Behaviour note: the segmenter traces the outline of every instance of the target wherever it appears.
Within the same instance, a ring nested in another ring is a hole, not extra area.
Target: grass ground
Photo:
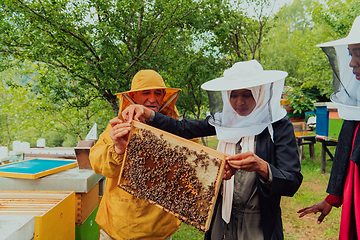
[[[303,183],[296,194],[292,197],[283,197],[281,203],[283,224],[285,239],[290,240],[309,240],[338,239],[339,225],[340,222],[341,208],[333,208],[331,212],[320,225],[316,224],[318,215],[311,214],[299,219],[298,217],[297,210],[314,204],[322,200],[326,195],[326,188],[332,164],[331,160],[327,162],[326,173],[322,174],[320,169],[321,165],[321,143],[315,143],[315,158],[314,162],[309,156],[309,150],[307,146],[304,147],[304,152],[305,158],[302,162],[302,173],[304,177]],[[173,240],[198,240],[203,239],[204,234],[193,227],[183,224],[182,224],[180,229],[172,237]],[[208,146],[216,148],[217,142],[215,137],[207,138]],[[336,147],[329,147],[329,149],[333,154]]]

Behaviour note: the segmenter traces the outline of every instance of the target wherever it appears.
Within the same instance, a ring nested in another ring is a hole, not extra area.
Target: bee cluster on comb
[[[190,141],[137,122],[136,125],[141,125],[140,128],[132,126],[119,183],[119,187],[132,194],[136,197],[158,205],[166,211],[171,212],[183,222],[194,226],[200,230],[206,231],[209,226],[219,187],[221,182],[225,160],[224,154]],[[214,152],[216,156],[209,154]]]

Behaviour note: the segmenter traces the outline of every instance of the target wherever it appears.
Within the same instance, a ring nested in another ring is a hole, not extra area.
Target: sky
[[[267,12],[270,12],[272,9],[272,14],[274,14],[279,11],[279,9],[285,5],[286,4],[290,4],[295,0],[269,0],[271,4],[274,7],[267,9],[266,13]],[[247,9],[249,14],[252,15],[253,15],[254,12],[252,8],[250,7]],[[234,2],[237,0],[233,0]]]
[[[290,4],[295,0],[274,0],[275,4],[274,2],[274,13],[276,13],[280,8],[286,4]]]

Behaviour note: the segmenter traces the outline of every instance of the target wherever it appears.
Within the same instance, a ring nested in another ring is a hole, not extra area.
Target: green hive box
[[[329,119],[329,132],[328,137],[335,138],[337,139],[339,135],[343,122],[343,119]]]
[[[94,210],[84,222],[82,225],[75,225],[75,240],[99,240],[99,226],[95,221],[96,214],[98,209],[98,207],[97,206]]]

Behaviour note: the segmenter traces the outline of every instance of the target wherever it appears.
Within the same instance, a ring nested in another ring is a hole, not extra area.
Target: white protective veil
[[[283,118],[286,114],[286,110],[280,106],[280,101],[287,72],[282,71],[270,70],[263,70],[262,66],[255,60],[235,63],[231,68],[224,71],[223,77],[206,82],[201,87],[208,92],[209,100],[209,105],[211,117],[208,122],[216,128],[217,139],[233,143],[237,143],[242,137],[256,135],[262,132],[266,127],[270,127],[268,132],[272,135],[271,123],[275,122]],[[251,90],[256,101],[257,105],[253,111],[248,116],[244,117],[240,116],[234,111],[229,102],[229,91],[238,89],[247,89]],[[258,93],[254,92],[256,86],[261,86],[261,90],[264,95],[260,105],[256,98]]]
[[[340,117],[346,120],[353,120],[360,121],[360,81],[356,79],[355,75],[353,73],[353,69],[349,65],[351,58],[348,51],[348,44],[360,44],[360,16],[358,16],[354,22],[350,32],[347,37],[334,41],[323,43],[316,46],[321,47],[328,58],[333,71],[333,84],[334,92],[331,96],[331,100],[338,105],[338,112]]]
[[[255,60],[235,63],[231,68],[224,71],[223,77],[215,79],[205,83],[201,87],[208,92],[211,117],[208,122],[215,127],[219,141],[217,150],[231,155],[235,155],[235,145],[241,139],[242,152],[250,151],[254,152],[254,136],[259,134],[267,127],[272,140],[273,140],[273,129],[271,123],[275,122],[286,116],[286,110],[280,106],[280,101],[287,73],[282,71],[268,70],[263,70],[262,66]],[[230,103],[230,95],[232,90],[236,90],[240,89],[250,89],[256,104],[250,115],[245,116],[240,116],[233,108]],[[229,223],[231,214],[234,186],[234,176],[229,180],[223,180],[222,197],[222,217],[225,222]]]

